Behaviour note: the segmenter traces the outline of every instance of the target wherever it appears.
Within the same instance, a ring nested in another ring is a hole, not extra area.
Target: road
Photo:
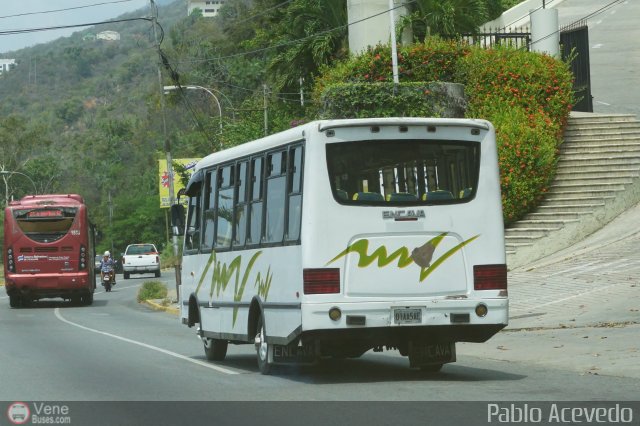
[[[586,400],[599,398],[626,399],[637,392],[637,380],[621,377],[599,377],[580,375],[570,370],[461,355],[457,363],[445,366],[441,374],[427,375],[408,369],[408,360],[392,352],[370,353],[357,360],[327,362],[315,367],[282,367],[272,376],[261,376],[258,371],[252,346],[230,346],[226,362],[213,364],[205,360],[202,347],[193,330],[181,325],[175,316],[155,311],[135,301],[137,289],[147,278],[137,276],[126,281],[121,278],[111,293],[97,292],[93,306],[80,308],[58,300],[36,302],[27,309],[10,309],[5,296],[0,299],[0,366],[0,400],[178,401],[183,400],[315,400],[330,401],[353,400],[494,400],[525,399],[535,400],[564,399]]]

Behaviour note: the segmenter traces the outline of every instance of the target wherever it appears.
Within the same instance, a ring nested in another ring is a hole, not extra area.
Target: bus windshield
[[[361,205],[371,204],[398,205],[442,204],[466,202],[474,198],[478,180],[480,157],[480,144],[476,142],[443,140],[388,140],[378,141],[364,140],[362,141],[327,144],[326,148],[328,168],[334,198],[342,204]]]
[[[66,235],[72,225],[77,213],[77,208],[71,207],[48,207],[45,208],[16,209],[13,213],[19,227],[25,235],[34,241],[47,243],[57,241]]]

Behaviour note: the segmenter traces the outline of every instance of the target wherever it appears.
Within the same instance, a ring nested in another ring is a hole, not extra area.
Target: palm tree
[[[276,89],[285,90],[298,86],[300,77],[305,77],[309,85],[321,66],[347,54],[347,40],[348,36],[346,0],[293,0],[279,22],[275,40],[279,40],[282,47],[278,48],[275,56],[271,59],[268,69],[273,78]]]
[[[454,35],[462,33],[471,33],[476,32],[479,26],[488,20],[488,12],[486,0],[417,0],[409,5],[413,12],[405,19],[405,24],[411,25],[415,38],[421,40],[431,35]]]

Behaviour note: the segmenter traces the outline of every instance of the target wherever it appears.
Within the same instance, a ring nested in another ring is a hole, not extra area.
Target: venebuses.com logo
[[[34,402],[30,404],[23,402],[14,402],[8,406],[7,413],[7,417],[11,423],[16,425],[31,424],[71,424],[70,409],[68,405],[62,404],[55,404],[40,402]]]
[[[26,403],[20,402],[15,402],[8,406],[7,413],[7,417],[13,424],[20,425],[24,424],[28,422],[31,414],[29,407]]]

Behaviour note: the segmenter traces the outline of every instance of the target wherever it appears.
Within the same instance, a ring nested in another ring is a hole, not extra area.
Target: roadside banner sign
[[[166,159],[158,159],[159,167],[159,184],[160,208],[170,208],[169,183],[169,173]],[[181,175],[176,172],[176,165],[181,165],[184,169],[186,174],[190,177],[197,163],[201,159],[197,158],[190,158],[186,159],[172,159],[173,167],[174,196],[177,198],[178,191],[185,186]],[[187,201],[186,197],[182,197],[180,201],[182,204],[186,206]]]

